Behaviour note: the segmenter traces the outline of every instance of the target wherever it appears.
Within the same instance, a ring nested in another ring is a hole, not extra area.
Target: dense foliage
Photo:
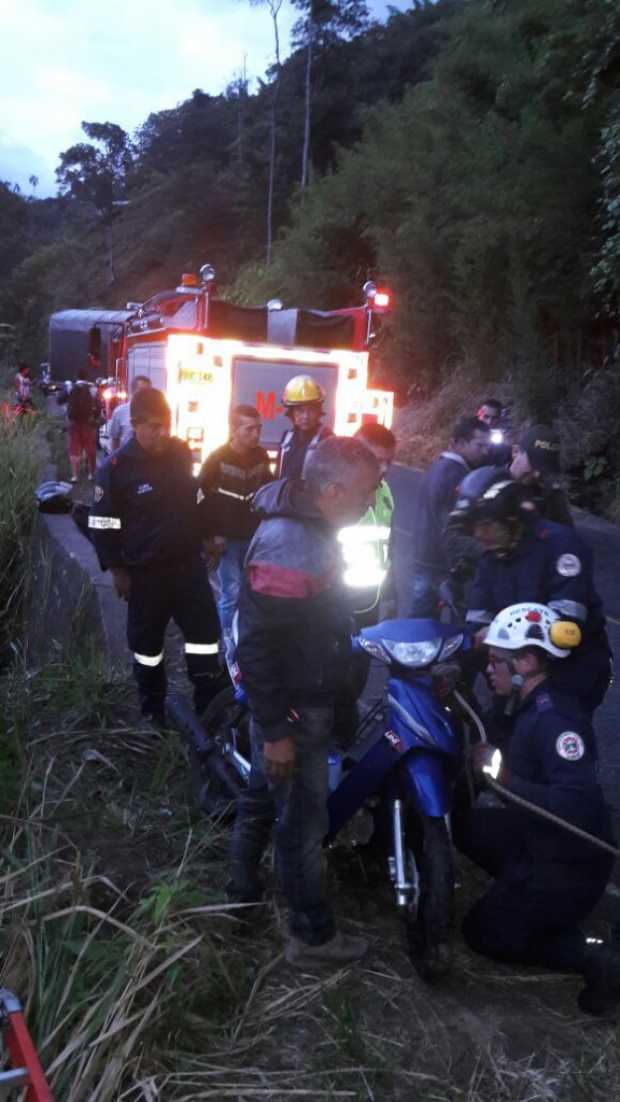
[[[288,302],[328,307],[358,300],[360,285],[370,273],[390,282],[398,307],[378,350],[383,373],[411,396],[429,393],[458,366],[485,382],[509,381],[518,407],[533,416],[550,416],[580,391],[583,378],[613,362],[620,284],[620,10],[614,0],[416,0],[405,14],[392,10],[386,25],[369,23],[364,0],[294,0],[300,16],[292,55],[271,69],[252,95],[242,73],[217,97],[197,90],[179,106],[152,114],[132,138],[112,123],[85,124],[86,142],[62,153],[58,173],[62,199],[37,202],[0,188],[0,299],[0,319],[19,325],[26,355],[43,353],[46,316],[52,308],[137,299],[176,281],[180,272],[209,259],[240,301],[260,302],[276,292]],[[268,186],[273,153],[273,263],[265,264]],[[250,17],[267,19],[276,6],[266,1]]]

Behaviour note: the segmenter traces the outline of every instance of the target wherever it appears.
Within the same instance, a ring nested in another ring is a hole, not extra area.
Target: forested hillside
[[[607,455],[612,406],[618,408],[617,372],[612,365],[617,336],[620,279],[620,8],[614,0],[419,0],[405,14],[393,11],[386,25],[370,24],[363,0],[294,0],[300,16],[292,55],[270,69],[252,95],[242,74],[216,97],[196,90],[185,103],[151,115],[134,136],[112,123],[87,123],[84,142],[59,157],[60,199],[39,201],[16,195],[8,184],[0,194],[0,320],[17,324],[26,356],[43,354],[46,317],[53,308],[140,299],[209,259],[229,292],[244,302],[259,302],[276,293],[286,302],[327,307],[357,301],[363,280],[373,274],[391,285],[397,309],[379,348],[380,373],[395,382],[401,395],[424,396],[459,369],[494,384],[509,380],[517,402],[534,416],[548,416],[579,396],[574,439],[596,422],[599,433],[574,460]],[[268,2],[247,18],[269,18]],[[268,241],[268,212],[274,241]]]

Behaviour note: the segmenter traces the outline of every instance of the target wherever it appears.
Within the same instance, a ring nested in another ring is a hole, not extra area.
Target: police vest
[[[394,508],[393,495],[386,481],[382,480],[377,489],[374,503],[368,509],[357,525],[344,528],[339,531],[338,538],[341,545],[345,564],[344,577],[345,585],[354,590],[359,590],[365,607],[356,609],[358,613],[371,611],[378,604],[382,586],[388,572],[390,539]]]

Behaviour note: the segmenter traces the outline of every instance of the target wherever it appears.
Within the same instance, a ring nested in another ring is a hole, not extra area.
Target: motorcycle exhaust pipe
[[[211,772],[220,782],[234,800],[242,793],[242,787],[239,783],[234,771],[228,764],[215,740],[209,736],[200,720],[185,697],[178,696],[166,697],[166,713],[183,738],[200,758],[205,772]]]

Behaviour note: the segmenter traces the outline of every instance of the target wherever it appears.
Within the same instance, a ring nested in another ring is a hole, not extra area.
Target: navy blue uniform
[[[305,431],[293,426],[287,430],[283,436],[280,446],[280,457],[278,471],[278,479],[298,479],[302,478],[303,470],[307,455],[315,449],[321,441],[334,434],[328,426],[322,426],[317,429]]]
[[[172,617],[184,635],[188,674],[194,685],[196,710],[202,711],[210,699],[212,678],[218,671],[218,645],[219,623],[200,550],[201,546],[196,482],[192,476],[192,458],[187,444],[171,437],[162,456],[150,456],[134,437],[99,468],[88,526],[102,569],[121,567],[129,569],[131,587],[128,608],[127,635],[144,714],[162,715],[166,690],[164,659],[164,633]]]
[[[538,518],[507,557],[499,558],[492,552],[487,552],[480,558],[469,596],[467,620],[481,626],[489,624],[497,613],[510,605],[530,601],[548,605],[563,618],[578,622],[582,632],[582,644],[567,658],[554,664],[553,681],[558,688],[576,694],[583,709],[590,714],[601,703],[609,683],[610,653],[601,600],[594,586],[592,556],[589,548],[572,529]]]
[[[606,887],[614,858],[571,833],[507,802],[506,808],[478,807],[466,811],[456,808],[453,820],[454,840],[460,849],[495,878],[491,887],[466,916],[462,929],[469,945],[477,952],[505,962],[541,965],[560,970],[583,970],[586,942],[577,924],[590,913]],[[612,841],[610,819],[596,775],[593,729],[574,698],[561,695],[546,682],[527,697],[511,721],[511,728],[502,747],[507,773],[507,789],[604,840]]]

